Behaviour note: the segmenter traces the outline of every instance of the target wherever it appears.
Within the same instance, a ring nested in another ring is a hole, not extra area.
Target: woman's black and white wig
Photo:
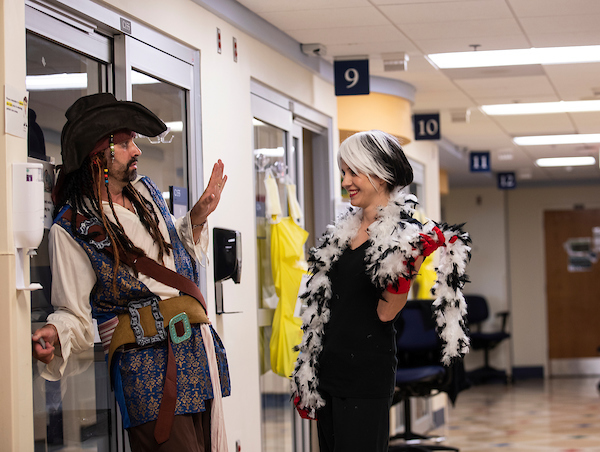
[[[395,188],[408,186],[413,180],[413,170],[405,155],[399,142],[394,136],[379,130],[370,130],[372,131],[359,132],[347,138],[340,146],[337,163],[341,166],[342,159],[354,173],[366,175],[374,186],[372,176],[376,176],[387,183],[388,192],[392,192]]]

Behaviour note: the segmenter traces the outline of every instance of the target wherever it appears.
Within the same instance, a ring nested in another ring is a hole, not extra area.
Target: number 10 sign
[[[363,60],[348,60],[334,61],[335,96],[354,95],[367,95],[370,93],[369,74],[369,62],[367,58]]]

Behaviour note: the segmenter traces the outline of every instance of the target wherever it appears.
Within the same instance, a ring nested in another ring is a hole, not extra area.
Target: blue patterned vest
[[[111,242],[103,234],[93,233],[99,228],[104,229],[100,219],[93,217],[80,217],[76,224],[79,235],[73,233],[71,224],[72,212],[70,206],[65,206],[57,216],[54,222],[66,230],[87,254],[97,279],[90,295],[92,316],[100,324],[128,311],[128,303],[147,298],[154,295],[141,281],[131,274],[123,264],[118,267],[116,279],[116,294],[113,288],[114,260],[111,253],[106,251]],[[116,397],[122,412],[125,428],[136,426],[156,419],[160,405],[166,369],[167,352],[166,341],[152,347],[114,353],[111,377]],[[208,361],[199,325],[192,325],[192,337],[179,344],[172,344],[177,366],[177,400],[175,415],[205,411],[205,400],[214,398],[208,365]],[[178,235],[172,218],[160,191],[148,177],[140,179],[148,189],[168,229],[177,272],[198,283],[199,279],[197,264],[185,248]],[[225,350],[219,337],[211,325],[220,377],[222,396],[230,395],[230,381]]]

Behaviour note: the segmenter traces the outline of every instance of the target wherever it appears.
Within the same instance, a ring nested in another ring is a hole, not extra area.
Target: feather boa
[[[431,220],[424,226],[412,218],[417,201],[416,196],[396,190],[391,194],[388,206],[380,207],[377,219],[368,228],[370,244],[365,255],[366,272],[375,286],[382,292],[390,285],[397,284],[399,277],[409,278],[413,275],[414,263],[422,252],[420,234],[427,234],[437,240],[433,227],[438,225],[446,238],[446,247],[440,247],[440,256],[436,282],[432,291],[437,297],[433,303],[438,333],[443,343],[442,362],[448,366],[453,360],[462,358],[468,351],[469,340],[465,323],[466,305],[462,292],[463,285],[468,281],[465,272],[466,266],[470,258],[469,235],[462,230],[462,225],[437,224]],[[334,226],[329,226],[320,246],[312,249],[309,261],[310,275],[306,291],[300,296],[306,300],[307,307],[302,316],[304,333],[302,341],[297,348],[300,352],[292,377],[292,393],[300,397],[299,408],[305,408],[312,418],[316,418],[316,413],[325,403],[318,391],[318,360],[321,352],[324,329],[330,318],[329,301],[332,295],[329,271],[358,232],[362,218],[362,209],[352,207],[340,216]]]

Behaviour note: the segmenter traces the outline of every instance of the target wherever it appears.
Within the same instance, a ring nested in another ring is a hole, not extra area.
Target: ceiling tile
[[[533,36],[543,34],[551,34],[557,32],[564,33],[596,32],[598,28],[598,24],[600,20],[600,14],[592,14],[588,15],[571,15],[521,18],[519,21],[522,26],[525,33]]]
[[[540,65],[519,65],[517,66],[503,66],[476,68],[461,68],[443,69],[442,72],[443,73],[453,80],[483,79],[490,78],[496,79],[501,78],[545,76],[544,68]]]
[[[405,47],[401,44],[395,42],[385,41],[384,42],[372,43],[355,43],[351,44],[329,45],[327,47],[327,54],[333,62],[334,56],[381,56],[382,53],[400,52],[405,50]]]
[[[597,160],[598,156],[598,147],[594,145],[580,145],[543,146],[530,146],[522,147],[523,151],[527,153],[534,162],[537,158],[582,156],[594,156]]]
[[[501,36],[493,35],[486,36],[482,35],[463,36],[459,37],[452,33],[452,37],[433,39],[415,39],[418,46],[421,51],[426,54],[451,52],[472,50],[471,44],[479,44],[479,49],[494,50],[524,48],[530,47],[527,38],[521,34]]]
[[[556,90],[563,100],[575,100],[596,99],[600,98],[600,63],[581,63],[583,64],[565,65],[548,65],[543,67]]]
[[[569,32],[564,32],[561,30],[557,30],[552,33],[543,33],[539,34],[535,33],[529,33],[528,36],[532,47],[556,47],[573,46],[596,45],[600,44],[600,26],[596,30],[592,30]]]
[[[585,113],[571,113],[570,115],[579,133],[599,133],[600,116],[600,112],[587,112]]]
[[[382,25],[388,25],[389,21],[378,11],[372,7],[360,7],[356,8],[342,8],[330,9],[271,12],[262,13],[261,16],[274,25],[284,31],[295,30],[328,28],[359,26]],[[335,27],[331,26],[335,23]]]
[[[480,0],[369,0],[375,5],[398,5],[411,4],[417,1],[421,4],[428,4],[432,7],[435,7],[435,4],[439,3],[443,3],[460,2],[462,3],[466,1],[482,1]]]
[[[407,4],[395,5],[383,5],[378,8],[395,23],[400,24],[409,24],[455,21],[459,21],[469,18],[470,20],[491,19],[500,19],[513,17],[511,11],[504,0],[481,0],[477,1],[462,1],[430,3],[416,2]]]
[[[557,134],[568,134],[577,132],[568,114],[546,114],[544,115],[521,115],[499,116],[494,116],[493,120],[499,124],[506,132],[512,136],[540,135]]]
[[[587,0],[507,0],[516,15],[520,17],[558,16],[565,16],[575,13],[583,15],[587,15],[600,14],[600,2]]]
[[[301,43],[317,42],[327,45],[337,45],[357,43],[376,43],[386,41],[397,43],[400,47],[409,47],[414,48],[414,46],[397,28],[392,25],[379,25],[375,26],[362,26],[342,27],[318,29],[313,29],[291,30],[288,34]]]
[[[474,99],[478,106],[512,103],[524,103],[547,102],[556,102],[562,99],[555,94],[551,93],[536,95],[528,93],[520,96],[516,96],[512,95],[508,97],[506,96],[501,97],[491,96],[476,96]]]
[[[422,40],[426,41],[434,39],[443,39],[447,38],[451,39],[464,38],[496,37],[500,42],[492,44],[489,48],[479,48],[479,50],[495,50],[505,48],[511,48],[503,46],[501,41],[504,36],[517,36],[522,35],[522,31],[515,20],[510,19],[490,19],[449,21],[419,24],[403,24],[399,25],[404,33],[412,39],[418,42]],[[457,48],[453,51],[465,51],[470,50],[469,48]],[[481,44],[475,41],[470,44]]]
[[[492,78],[456,80],[454,82],[473,98],[493,96],[510,98],[528,95],[545,95],[554,94],[553,87],[545,76],[534,76],[530,77]]]
[[[236,0],[243,5],[255,13],[289,11],[309,10],[354,7],[367,7],[371,5],[368,0],[304,0],[300,1],[296,0]]]

